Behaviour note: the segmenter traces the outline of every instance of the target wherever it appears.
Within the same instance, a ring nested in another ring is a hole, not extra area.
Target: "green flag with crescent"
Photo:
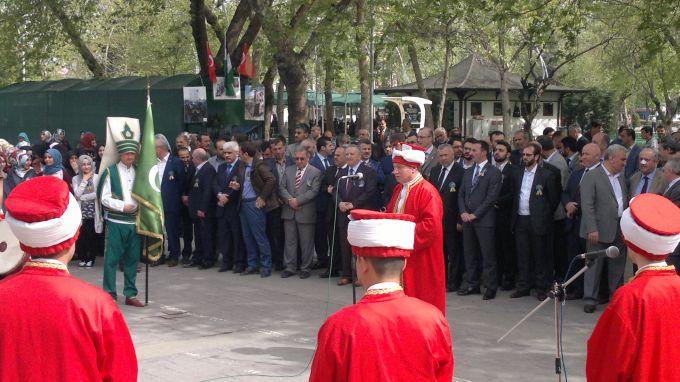
[[[143,249],[144,254],[149,260],[154,261],[158,260],[164,251],[163,238],[163,210],[156,154],[155,145],[155,135],[150,97],[147,102],[146,116],[142,132],[140,155],[137,162],[136,175],[132,193],[132,198],[138,202],[138,211],[136,225],[138,234],[146,237],[146,244]]]

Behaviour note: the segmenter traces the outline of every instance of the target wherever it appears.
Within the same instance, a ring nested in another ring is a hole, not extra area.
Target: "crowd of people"
[[[642,193],[657,193],[680,205],[680,137],[667,134],[664,128],[641,128],[644,147],[636,144],[636,130],[622,126],[613,142],[597,122],[584,135],[578,126],[560,129],[547,128],[539,137],[521,129],[508,138],[498,130],[481,139],[462,136],[459,129],[450,130],[425,128],[404,133],[402,127],[390,130],[382,119],[371,136],[368,129],[357,128],[355,137],[300,123],[294,127],[294,142],[289,143],[280,135],[266,142],[254,142],[241,135],[211,137],[208,133],[176,135],[173,146],[164,135],[156,135],[156,149],[165,218],[167,252],[155,265],[194,267],[266,277],[279,270],[281,278],[307,278],[318,268],[320,277],[339,277],[337,285],[360,284],[353,274],[353,253],[346,236],[350,210],[361,209],[386,211],[396,185],[392,155],[393,144],[402,143],[422,146],[426,156],[419,173],[438,190],[443,206],[443,241],[447,291],[463,295],[483,294],[483,299],[495,299],[497,289],[512,290],[511,298],[527,297],[533,289],[537,298],[542,300],[555,280],[571,275],[581,267],[571,260],[581,253],[614,245],[625,251],[619,227],[619,218],[631,199]],[[42,131],[39,142],[32,145],[27,134],[21,132],[15,145],[4,143],[0,155],[6,197],[19,183],[37,176],[54,176],[65,180],[81,206],[83,225],[75,253],[81,267],[92,267],[97,254],[103,254],[103,231],[97,196],[99,166],[104,150],[93,133],[83,132],[79,143],[74,149],[61,131]],[[607,300],[633,270],[622,255],[613,259],[600,259],[569,290],[568,299],[584,299],[586,312],[592,312],[599,303]],[[678,251],[669,261],[677,263],[680,259]]]

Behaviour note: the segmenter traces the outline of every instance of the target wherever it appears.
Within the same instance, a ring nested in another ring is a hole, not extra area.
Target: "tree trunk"
[[[444,111],[446,103],[447,95],[447,85],[449,77],[449,71],[451,51],[451,44],[450,39],[448,34],[449,30],[449,26],[448,22],[446,26],[445,37],[445,48],[444,69],[442,81],[442,89],[438,111],[438,115],[435,127],[438,128],[443,126]]]
[[[288,137],[292,141],[295,126],[299,123],[308,124],[307,85],[307,73],[304,61],[300,57],[291,47],[286,48],[280,47],[276,54],[277,65],[281,80],[286,87],[288,94]]]
[[[428,98],[427,90],[424,85],[423,77],[418,58],[416,48],[413,42],[409,42],[408,47],[408,51],[409,57],[411,61],[420,97],[424,98]],[[434,126],[433,120],[432,109],[429,105],[425,105],[425,110],[426,114],[425,119],[425,124],[428,128]]]
[[[207,47],[208,39],[204,14],[203,15],[204,0],[191,0],[190,7],[190,23],[200,70],[199,74],[202,76],[208,76],[208,64]]]
[[[85,62],[86,65],[95,78],[101,78],[105,77],[105,71],[103,66],[99,62],[93,54],[83,39],[80,32],[72,20],[69,18],[61,4],[58,4],[56,0],[49,0],[47,3],[48,7],[55,17],[61,24],[64,32]]]
[[[263,82],[263,85],[265,89],[265,97],[264,120],[264,137],[265,141],[269,141],[271,137],[271,117],[273,109],[274,99],[274,90],[273,85],[277,72],[276,65],[272,63],[265,74]]]
[[[358,52],[357,58],[358,62],[359,76],[361,96],[361,103],[359,117],[359,128],[370,129],[371,115],[372,111],[371,98],[370,73],[368,48],[366,42],[365,24],[366,0],[356,0],[355,45]]]
[[[285,106],[283,101],[284,91],[284,85],[280,78],[276,88],[277,96],[277,111],[276,109],[277,117],[277,121],[279,130],[279,134],[285,136],[289,135],[287,133],[286,121],[284,119],[284,112]]]
[[[325,125],[325,129],[331,131],[335,133],[334,129],[333,96],[332,92],[333,88],[334,75],[332,62],[329,58],[325,63],[324,67],[325,71],[324,86],[325,108],[324,113]]]

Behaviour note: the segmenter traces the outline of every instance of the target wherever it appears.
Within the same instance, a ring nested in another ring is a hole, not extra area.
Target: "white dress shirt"
[[[533,168],[529,169],[525,168],[522,180],[518,210],[518,214],[522,216],[526,216],[530,215],[530,207],[529,202],[532,190],[533,183],[536,171],[538,165],[534,164]]]
[[[158,159],[158,165],[157,163],[158,170],[159,184],[161,184],[162,185],[165,168],[169,159],[171,153],[167,153],[162,159]]]
[[[606,166],[602,166],[608,177],[610,183],[614,191],[615,197],[618,207],[618,212],[617,212],[619,219],[623,213],[623,194],[621,186],[619,181],[619,177],[622,173],[614,174],[610,173]]]
[[[135,170],[134,166],[127,167],[120,162],[117,165],[118,172],[120,176],[120,180],[123,196],[122,194],[123,200],[116,199],[112,197],[110,176],[105,179],[101,194],[101,202],[103,206],[109,209],[120,212],[124,212],[124,208],[126,204],[137,206],[137,202],[131,197],[131,193],[135,177]],[[109,218],[110,217],[105,216],[106,220],[121,224],[136,224],[133,222],[127,222]]]

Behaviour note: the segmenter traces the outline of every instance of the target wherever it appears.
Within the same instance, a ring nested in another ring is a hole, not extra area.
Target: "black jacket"
[[[199,210],[204,212],[207,217],[214,217],[215,213],[216,199],[213,193],[213,180],[216,174],[216,172],[213,166],[206,162],[205,162],[201,168],[195,173],[190,186],[188,194],[189,198],[189,211],[192,218],[197,218],[197,213]]]
[[[458,203],[458,193],[462,184],[465,171],[461,165],[454,163],[443,182],[439,183],[439,179],[442,168],[441,164],[433,167],[430,173],[433,184],[438,190],[443,204],[443,221],[445,225],[456,224],[460,219]]]
[[[339,182],[339,198],[338,202],[351,202],[355,209],[373,209],[377,194],[377,177],[375,172],[371,167],[361,163],[356,172],[364,174],[362,180],[350,179],[344,179]],[[349,174],[349,165],[338,173],[339,176],[344,176]],[[348,182],[351,182],[351,186],[348,191]]]
[[[217,193],[227,194],[229,200],[223,208],[216,204],[215,216],[220,217],[227,216],[231,218],[238,216],[239,206],[240,192],[227,187],[236,174],[238,174],[240,167],[243,163],[242,161],[238,160],[233,163],[233,166],[228,174],[227,170],[228,164],[224,162],[220,165],[214,178],[212,186],[216,201],[217,201]]]
[[[554,222],[554,213],[556,208],[560,201],[561,191],[557,187],[554,172],[539,164],[536,168],[532,185],[530,189],[529,200],[530,221],[533,233],[537,235],[545,235],[551,232]],[[525,169],[523,168],[518,171],[515,180],[515,191],[512,222],[514,228],[519,210],[519,203],[521,195],[521,190]]]

